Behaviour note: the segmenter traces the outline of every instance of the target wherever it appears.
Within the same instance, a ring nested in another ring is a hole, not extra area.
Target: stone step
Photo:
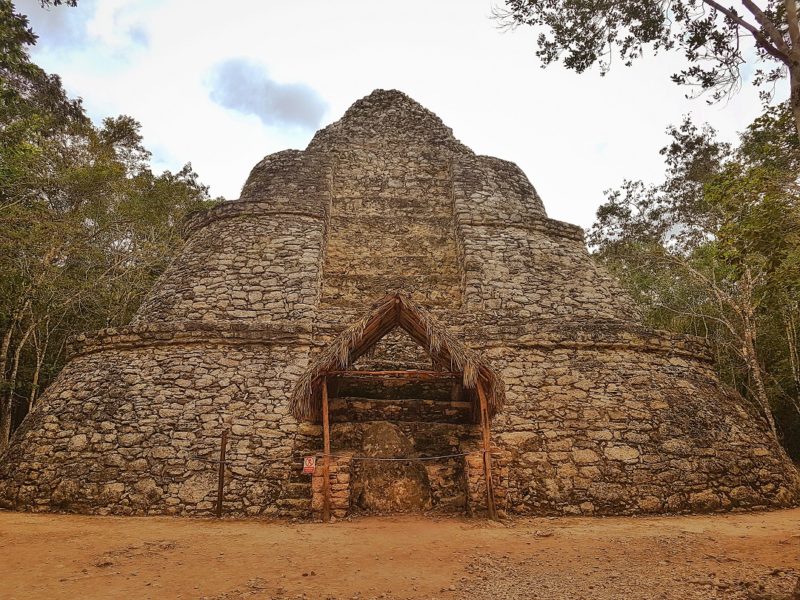
[[[459,453],[465,449],[472,450],[479,448],[481,435],[480,428],[474,424],[415,421],[391,421],[387,421],[398,427],[413,443],[415,456],[439,456]],[[351,450],[360,455],[365,432],[373,426],[387,420],[383,419],[379,421],[345,422],[331,424],[331,443],[334,451]]]
[[[385,420],[392,421],[436,422],[451,423],[468,423],[473,421],[472,411],[473,407],[470,402],[459,401],[419,399],[380,399],[357,397],[339,397],[331,399],[330,405],[331,423],[377,421]]]

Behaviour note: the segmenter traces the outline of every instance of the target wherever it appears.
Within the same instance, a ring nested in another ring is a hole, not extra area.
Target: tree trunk
[[[50,316],[48,315],[44,322],[44,339],[41,341],[35,329],[33,333],[36,354],[35,369],[32,377],[30,394],[28,401],[27,412],[30,412],[33,408],[38,396],[41,371],[46,357],[49,344],[50,332]]]
[[[31,303],[26,300],[22,308],[13,313],[7,329],[4,333],[2,341],[0,344],[0,402],[2,402],[6,380],[6,374],[8,355],[15,328],[20,321],[22,315]]]
[[[789,69],[790,93],[790,103],[793,113],[797,135],[800,139],[800,64],[793,64]]]
[[[27,412],[29,413],[32,409],[34,405],[38,395],[40,375],[44,358],[44,353],[37,348],[37,353],[35,369],[32,377],[30,394],[28,400]]]
[[[756,354],[754,340],[754,330],[751,319],[746,319],[744,323],[744,343],[742,348],[744,357],[749,373],[752,378],[755,388],[754,393],[776,441],[780,443],[778,432],[764,384],[760,365]]]
[[[4,334],[2,342],[0,345],[0,454],[6,448],[8,439],[10,435],[12,412],[11,398],[6,392],[7,383],[6,372],[9,349],[14,330],[16,326],[17,315],[14,315],[8,328]]]
[[[0,392],[5,387],[2,385],[5,381],[5,375],[7,364],[7,358],[14,329],[17,320],[13,319],[3,336],[2,342],[0,345]]]
[[[2,404],[0,407],[0,456],[8,446],[8,441],[10,437],[12,417],[12,403],[10,399],[4,398]]]
[[[790,308],[787,314],[786,325],[788,353],[790,365],[792,373],[793,381],[796,387],[800,390],[800,356],[798,356],[797,344],[796,327],[793,312],[793,308]]]
[[[0,443],[0,452],[4,451],[8,446],[11,434],[11,429],[13,414],[13,401],[21,354],[23,349],[35,326],[35,321],[28,328],[23,335],[14,352],[13,365],[11,374],[8,380],[8,390],[5,401],[0,412]]]

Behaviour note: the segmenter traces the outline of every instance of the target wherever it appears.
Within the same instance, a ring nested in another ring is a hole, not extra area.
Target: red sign
[[[313,474],[315,470],[316,458],[315,456],[308,456],[304,458],[303,469],[303,473]]]

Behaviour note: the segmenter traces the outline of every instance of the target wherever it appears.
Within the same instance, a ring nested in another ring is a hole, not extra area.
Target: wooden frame
[[[330,433],[328,391],[327,386],[327,379],[323,379],[322,386],[322,401],[323,423],[323,443],[324,447],[323,466],[323,521],[327,523],[330,519],[331,494],[330,493]]]
[[[479,422],[478,413],[477,382],[482,381],[487,402],[489,418],[501,410],[505,399],[504,386],[498,375],[487,362],[448,332],[431,314],[401,293],[397,292],[388,295],[373,305],[371,311],[349,326],[325,346],[323,350],[314,358],[296,383],[290,401],[291,414],[299,421],[321,422],[321,387],[323,378],[348,372],[354,363],[395,327],[401,328],[421,347],[430,355],[432,371],[413,371],[415,378],[447,377],[449,373],[458,372],[461,376],[463,387],[469,390],[475,406],[475,423]],[[406,377],[398,371],[388,371],[382,376]]]
[[[493,485],[491,447],[491,441],[489,417],[485,392],[480,380],[477,385],[477,389],[480,402],[480,409],[483,449],[483,455],[484,475],[486,483],[487,507],[489,518],[493,520],[498,520]]]
[[[330,522],[331,493],[330,484],[330,459],[331,455],[330,434],[330,418],[328,388],[328,376],[347,377],[351,376],[378,377],[384,376],[397,377],[408,379],[450,379],[459,377],[459,373],[445,372],[409,371],[333,371],[322,379],[321,389],[322,411],[323,444],[324,448],[322,473],[323,481],[323,522]],[[487,510],[489,518],[493,520],[499,520],[495,500],[491,448],[490,418],[485,390],[480,380],[477,385],[477,394],[479,399],[480,423],[482,438],[482,451],[487,500]]]
[[[375,377],[412,380],[414,381],[462,378],[461,373],[450,371],[401,370],[370,371],[364,370],[337,370],[328,372],[328,376],[345,377]]]

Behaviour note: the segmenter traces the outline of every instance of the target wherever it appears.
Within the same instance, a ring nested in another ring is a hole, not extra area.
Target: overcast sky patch
[[[31,25],[38,38],[36,46],[37,51],[61,52],[66,51],[74,52],[86,49],[88,40],[98,42],[101,46],[94,49],[98,60],[117,61],[122,58],[127,62],[134,58],[134,52],[146,49],[150,42],[146,19],[139,11],[153,0],[140,0],[139,5],[128,5],[126,0],[104,0],[103,4],[95,0],[81,0],[75,8],[66,5],[42,7],[41,0],[15,0],[15,11],[27,15]]]
[[[80,10],[65,6],[51,7],[42,7],[40,0],[15,0],[15,12],[26,15],[38,37],[37,46],[47,48],[81,45],[85,43],[87,24],[95,13],[95,0],[82,0],[80,4]]]
[[[397,4],[357,0],[287,2],[152,0],[79,0],[77,8],[58,7],[47,14],[36,0],[15,0],[19,12],[30,12],[33,27],[42,39],[31,51],[34,60],[49,72],[60,74],[69,93],[83,97],[88,113],[99,123],[103,117],[126,113],[141,121],[145,144],[153,150],[157,168],[177,170],[190,160],[213,194],[236,199],[251,167],[265,155],[286,148],[304,148],[316,129],[339,118],[353,102],[377,88],[398,88],[438,115],[475,152],[516,162],[534,183],[551,217],[590,227],[605,190],[618,187],[625,179],[659,180],[664,174],[663,157],[657,151],[669,141],[664,129],[690,111],[698,124],[707,121],[719,129],[722,140],[731,141],[762,109],[756,88],[746,83],[734,98],[709,106],[706,97],[685,99],[688,89],[674,85],[669,76],[687,67],[681,52],[666,52],[637,61],[632,68],[617,64],[605,78],[594,69],[579,75],[557,64],[543,70],[535,52],[537,31],[526,27],[503,35],[489,16],[497,0],[406,0]],[[776,102],[790,96],[785,80],[779,84]],[[59,18],[80,21],[65,31]],[[272,126],[253,126],[256,115]],[[745,81],[753,75],[748,68],[743,74]]]
[[[241,58],[233,58],[220,63],[213,68],[210,78],[210,98],[220,106],[246,114],[256,115],[266,126],[295,126],[307,129],[317,129],[326,110],[326,104],[320,95],[310,86],[300,83],[280,83],[272,79],[265,67],[256,62]]]

